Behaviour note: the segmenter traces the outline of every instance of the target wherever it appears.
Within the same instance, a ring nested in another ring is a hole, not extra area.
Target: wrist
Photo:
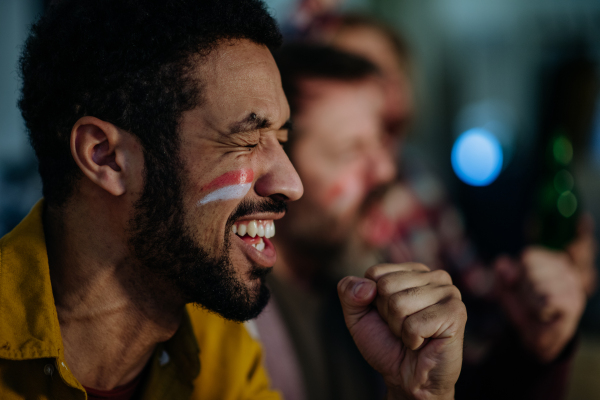
[[[426,390],[418,390],[418,392],[412,393],[408,393],[401,389],[388,386],[386,395],[385,400],[454,400],[454,396],[455,392],[454,387],[446,393],[439,393],[435,394],[430,392]]]

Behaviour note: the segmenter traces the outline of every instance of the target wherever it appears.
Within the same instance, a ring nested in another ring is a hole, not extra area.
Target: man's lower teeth
[[[263,251],[265,247],[265,245],[262,239],[261,239],[259,243],[253,244],[252,243],[252,247],[253,247],[259,251]]]

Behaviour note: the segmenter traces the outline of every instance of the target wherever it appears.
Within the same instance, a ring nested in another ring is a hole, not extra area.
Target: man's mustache
[[[252,201],[245,199],[239,204],[229,218],[227,222],[228,227],[232,226],[237,220],[245,216],[260,213],[285,213],[287,210],[287,204],[284,200],[268,198],[260,201]]]
[[[388,182],[374,187],[369,191],[364,200],[361,206],[361,214],[366,213],[371,207],[374,204],[381,202],[386,195],[392,187],[394,187],[396,180]]]

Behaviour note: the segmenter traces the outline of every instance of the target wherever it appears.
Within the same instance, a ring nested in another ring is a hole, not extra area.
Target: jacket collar
[[[0,316],[0,358],[19,360],[39,358],[59,357],[62,351],[62,340],[52,289],[42,221],[43,202],[41,199],[33,208],[25,219],[12,231],[0,240]]]
[[[0,240],[0,358],[12,360],[24,360],[44,358],[55,358],[58,371],[67,384],[77,389],[85,390],[71,373],[64,360],[64,349],[52,290],[42,217],[45,203],[41,199],[18,226]],[[187,391],[191,390],[191,381],[200,373],[199,348],[186,310],[181,326],[171,339],[157,346],[151,362],[165,368],[165,359],[171,373],[160,373],[152,366],[150,375],[156,377],[149,382],[150,387],[160,384],[163,379],[167,379],[176,385],[180,385]]]

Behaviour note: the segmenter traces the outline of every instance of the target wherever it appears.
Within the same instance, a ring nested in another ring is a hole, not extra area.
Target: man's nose
[[[303,186],[299,176],[280,144],[275,139],[273,142],[269,142],[267,152],[269,156],[264,168],[264,172],[257,180],[255,186],[255,190],[258,195],[262,197],[279,197],[289,201],[299,200],[303,193]]]
[[[382,146],[374,150],[371,155],[370,176],[371,183],[375,186],[387,183],[393,180],[397,173],[395,161],[391,150]]]

